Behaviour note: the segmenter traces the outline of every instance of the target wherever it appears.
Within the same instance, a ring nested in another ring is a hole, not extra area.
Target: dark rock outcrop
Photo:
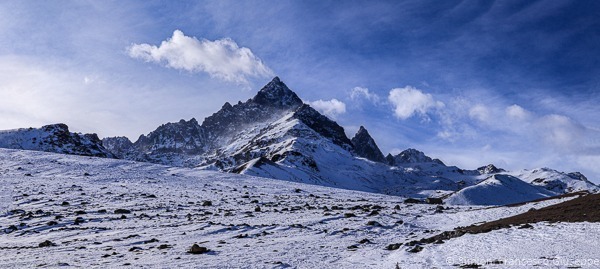
[[[433,159],[426,155],[422,152],[415,149],[410,148],[403,151],[395,156],[387,155],[386,159],[390,165],[399,166],[405,164],[428,163],[436,163],[440,165],[445,165],[442,161],[438,159]]]
[[[493,174],[506,172],[506,170],[499,168],[498,168],[492,164],[488,164],[487,166],[484,166],[477,168],[477,171],[481,174]]]
[[[102,144],[105,148],[111,152],[118,158],[123,159],[129,153],[135,150],[132,142],[126,137],[110,137],[102,139]]]
[[[151,152],[156,153],[172,153],[199,154],[205,152],[206,140],[206,135],[204,129],[200,127],[196,119],[193,118],[188,121],[183,120],[183,119],[176,123],[171,123],[163,124],[154,131],[149,133],[147,136],[143,135],[134,143],[134,147],[139,151],[143,153]]]
[[[376,162],[386,163],[386,159],[375,142],[366,129],[362,126],[360,126],[359,130],[351,140],[354,147],[354,151],[358,156],[363,157]]]

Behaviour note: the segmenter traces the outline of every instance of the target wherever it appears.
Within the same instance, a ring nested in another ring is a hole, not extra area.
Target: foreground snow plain
[[[510,216],[563,201],[570,198],[551,200],[514,207],[453,206],[436,213],[436,205],[404,204],[402,197],[345,190],[255,177],[127,161],[17,150],[0,149],[0,268],[94,267],[100,268],[395,268],[451,268],[476,262],[486,268],[564,268],[577,265],[583,268],[597,268],[600,251],[595,245],[600,239],[600,225],[596,223],[538,223],[531,229],[510,228],[452,239],[443,244],[426,245],[420,253],[407,252],[413,247],[404,246],[392,251],[385,249],[389,244],[404,243],[463,226]],[[186,253],[192,244],[207,247],[211,252],[197,255]],[[40,247],[48,239],[54,246]],[[497,260],[506,260],[504,264],[490,263]],[[122,212],[114,213],[117,209],[131,210]]]

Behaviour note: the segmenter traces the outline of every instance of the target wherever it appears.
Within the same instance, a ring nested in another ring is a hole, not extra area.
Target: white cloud
[[[265,77],[272,76],[273,72],[248,48],[244,47],[239,47],[236,42],[231,39],[227,38],[211,41],[205,39],[199,40],[194,37],[185,36],[183,32],[179,30],[175,30],[172,37],[162,42],[159,47],[148,44],[134,44],[127,49],[130,57],[143,60],[147,62],[163,63],[166,67],[194,72],[205,72],[214,77],[228,81],[245,84],[249,77]]]
[[[478,104],[474,106],[469,110],[469,116],[472,118],[484,123],[490,123],[491,117],[491,113],[489,109],[485,106],[480,104]]]
[[[508,106],[505,110],[505,112],[508,117],[513,119],[522,121],[528,119],[530,115],[530,113],[519,105],[514,104],[510,106]]]
[[[431,94],[427,94],[411,86],[407,86],[405,87],[392,89],[389,93],[388,99],[394,107],[394,115],[400,119],[407,119],[416,114],[426,116],[427,112],[433,109],[445,107],[443,102],[435,101]]]
[[[377,94],[370,92],[368,88],[358,87],[354,87],[350,92],[350,99],[354,101],[359,101],[365,99],[373,103],[374,104],[378,104],[380,100],[379,96]]]
[[[336,99],[332,99],[330,100],[318,100],[313,102],[309,102],[310,105],[317,110],[329,117],[335,119],[337,116],[346,112],[346,104]]]

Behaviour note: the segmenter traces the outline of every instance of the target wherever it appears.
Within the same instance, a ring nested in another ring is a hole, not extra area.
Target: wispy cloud
[[[506,107],[505,111],[507,116],[511,119],[519,121],[523,121],[528,119],[531,115],[530,116],[531,113],[519,105],[513,104],[513,105]]]
[[[376,93],[370,92],[368,88],[360,87],[354,87],[350,92],[349,96],[352,101],[356,101],[359,102],[363,100],[366,100],[374,104],[378,104],[380,102],[380,98]]]
[[[320,100],[314,101],[309,103],[312,107],[329,117],[333,119],[335,119],[337,116],[346,112],[346,104],[343,102],[336,99],[332,99],[330,100]]]
[[[247,85],[249,77],[265,77],[272,76],[273,72],[248,48],[244,47],[239,47],[237,43],[229,38],[225,38],[213,41],[204,39],[200,40],[194,37],[186,36],[181,30],[175,30],[171,38],[161,42],[159,46],[147,44],[133,44],[127,49],[130,57],[143,60],[147,62],[161,63],[168,67],[193,72],[204,72],[214,77],[228,81]]]

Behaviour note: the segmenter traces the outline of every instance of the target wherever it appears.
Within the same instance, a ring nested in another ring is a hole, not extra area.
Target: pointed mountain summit
[[[495,174],[505,172],[507,171],[501,168],[498,168],[492,164],[488,164],[487,166],[483,166],[476,169],[479,173],[484,174]]]
[[[378,147],[374,140],[363,126],[360,126],[359,130],[351,140],[354,147],[354,151],[358,156],[363,157],[376,162],[386,163],[386,159]]]
[[[298,107],[303,104],[302,100],[279,79],[279,77],[275,77],[266,85],[262,88],[252,100],[255,103],[260,105],[273,107],[281,109],[287,109],[294,108]]]
[[[280,117],[287,112],[295,110],[303,105],[302,100],[277,77],[276,77],[261,89],[253,98],[243,102],[239,102],[233,106],[227,103],[218,111],[204,120],[202,127],[206,130],[209,139],[216,139],[219,137],[228,136],[239,131],[249,124],[268,121]]]
[[[300,122],[320,136],[347,150],[352,150],[352,143],[346,136],[343,128],[308,105],[304,104],[297,94],[288,88],[279,78],[275,77],[252,98],[234,105],[227,102],[216,112],[205,118],[201,125],[194,119],[164,124],[147,135],[141,135],[133,145],[133,150],[129,150],[126,142],[121,139],[111,138],[104,139],[107,145],[115,150],[118,155],[128,159],[148,161],[174,165],[180,165],[185,162],[187,166],[215,164],[218,169],[227,170],[260,156],[272,158],[268,152],[273,149],[265,149],[258,152],[251,152],[258,145],[268,145],[279,137],[270,137],[269,141],[253,141],[260,133],[272,131],[278,121],[285,119],[291,123],[285,128],[290,128],[294,126],[293,120]],[[295,138],[305,135],[298,130],[287,130],[283,133]],[[245,148],[237,148],[245,145]]]

